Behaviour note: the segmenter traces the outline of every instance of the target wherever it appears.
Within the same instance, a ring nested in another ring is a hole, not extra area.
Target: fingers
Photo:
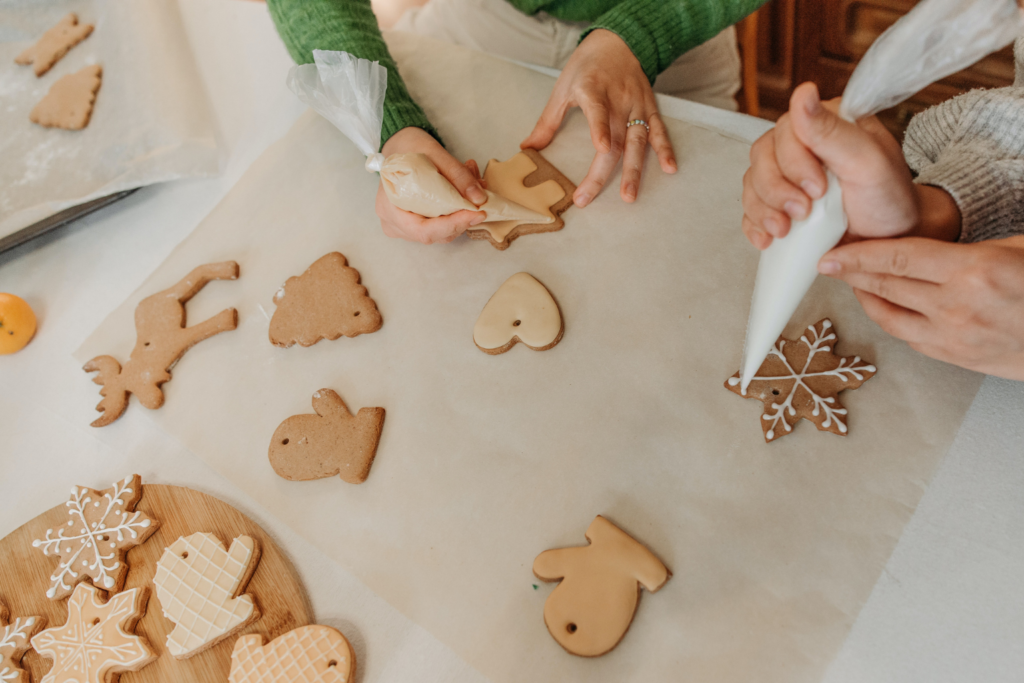
[[[625,121],[622,121],[623,130],[610,129],[610,114],[606,101],[595,101],[587,97],[581,99],[581,108],[587,120],[589,125],[592,142],[598,153],[611,153],[616,152],[616,143],[618,143],[618,151],[616,160],[621,153],[621,146],[623,142]]]
[[[577,188],[573,196],[576,206],[582,208],[588,205],[599,193],[614,171],[619,159],[618,154],[608,153],[596,153],[587,175]]]
[[[839,247],[827,253],[819,263],[819,273],[845,280],[853,273],[883,274],[940,284],[949,281],[951,275],[963,262],[963,245],[949,244],[924,238],[867,240]]]
[[[793,128],[791,117],[784,117],[776,127],[773,139],[775,155],[780,177],[787,181],[787,201],[793,202],[791,209],[795,209],[801,215],[795,215],[792,210],[786,212],[798,219],[805,217],[810,212],[810,200],[822,197],[827,187],[827,178],[821,162],[797,137]]]
[[[569,105],[557,86],[551,96],[531,134],[520,144],[521,149],[530,148],[540,150],[549,145],[561,124]]]
[[[763,250],[770,246],[773,239],[760,225],[756,224],[745,215],[742,220],[742,229],[745,235],[752,245],[759,250]]]
[[[941,305],[941,301],[944,296],[940,285],[923,281],[883,274],[852,272],[841,278],[855,289],[871,294],[910,311],[914,311],[930,317]]]
[[[478,170],[474,173],[470,167],[459,162],[448,153],[430,158],[442,175],[465,197],[478,206],[487,201],[487,196],[480,182]]]
[[[789,232],[791,225],[789,216],[784,213],[769,206],[753,187],[753,178],[756,172],[753,166],[744,174],[742,201],[745,217],[762,232],[771,238],[778,237],[785,237]]]
[[[648,139],[646,128],[641,125],[633,125],[627,129],[625,139],[626,139],[623,159],[623,166],[620,193],[623,200],[632,203],[637,197],[647,149]]]
[[[649,142],[658,157],[662,170],[666,173],[672,174],[676,172],[678,167],[672,144],[666,127],[659,113],[655,111],[647,121],[650,127]]]
[[[744,179],[744,209],[755,222],[764,217],[770,218],[769,222],[764,223],[765,229],[774,236],[783,237],[787,235],[790,227],[790,219],[801,219],[806,217],[810,211],[811,201],[806,194],[784,177],[777,160],[775,137],[771,131],[753,144],[750,151],[751,165]],[[768,211],[760,210],[752,211],[751,207],[756,204],[762,204]]]
[[[855,289],[854,292],[868,317],[878,324],[884,331],[893,336],[913,344],[917,344],[932,337],[933,333],[928,319],[922,314],[903,308],[870,293]]]

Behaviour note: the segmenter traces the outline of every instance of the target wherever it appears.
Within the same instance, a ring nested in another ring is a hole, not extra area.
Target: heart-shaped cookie
[[[519,342],[534,350],[546,350],[557,344],[563,335],[564,327],[561,315],[556,302],[544,285],[527,273],[520,272],[507,279],[485,305],[474,327],[474,343],[483,351],[492,355],[506,352]]]

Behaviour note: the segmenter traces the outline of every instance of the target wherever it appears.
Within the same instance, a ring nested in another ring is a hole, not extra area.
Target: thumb
[[[862,165],[865,150],[873,149],[877,144],[868,133],[852,122],[842,119],[836,112],[822,104],[816,85],[812,83],[803,83],[793,92],[790,104],[790,113],[793,131],[799,141],[812,151],[828,168],[841,178],[857,171]]]
[[[546,106],[532,132],[520,145],[521,149],[530,148],[540,150],[549,145],[561,124],[567,109],[564,102],[557,101],[554,93]]]
[[[432,160],[440,173],[467,199],[477,206],[484,204],[487,200],[487,196],[482,187],[478,175],[474,174],[467,166],[462,164],[449,154],[445,153],[441,158]]]

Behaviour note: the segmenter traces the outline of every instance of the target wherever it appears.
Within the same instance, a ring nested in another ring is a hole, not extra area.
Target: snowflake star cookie
[[[247,536],[236,537],[227,551],[219,540],[211,533],[196,533],[186,537],[181,537],[166,548],[157,565],[154,585],[165,616],[176,624],[167,639],[167,651],[176,658],[185,659],[203,651],[259,618],[260,613],[251,595],[237,595],[244,589],[258,564],[260,550],[255,540]]]
[[[4,603],[0,600],[0,683],[29,683],[30,679],[28,673],[19,667],[21,658],[30,647],[30,639],[44,624],[43,618],[37,616],[18,618],[12,622],[8,621],[8,612]]]
[[[557,344],[563,335],[564,327],[561,315],[556,302],[544,285],[527,273],[523,272],[514,275],[504,282],[490,299],[480,314],[474,328],[473,336],[475,344],[484,352],[494,355],[506,352],[519,342],[534,350],[546,350]]]
[[[548,597],[544,607],[544,621],[554,639],[571,654],[590,657],[600,656],[612,650],[621,640],[632,622],[638,602],[641,586],[653,593],[660,589],[672,575],[664,564],[641,544],[602,516],[597,516],[584,534],[590,542],[589,546],[562,548],[545,551],[536,558],[533,567],[534,576],[544,581],[562,581]]]
[[[842,435],[847,434],[846,409],[839,403],[837,394],[845,389],[856,389],[876,374],[876,368],[858,357],[841,357],[833,352],[838,338],[830,319],[824,319],[809,327],[797,342],[780,337],[753,378],[746,392],[741,392],[739,371],[725,382],[726,389],[745,397],[760,400],[764,403],[762,426],[766,442],[770,442],[791,432],[795,423],[802,418],[812,421],[820,430]]]
[[[57,555],[60,559],[57,569],[51,577],[52,584],[46,595],[52,599],[60,599],[70,594],[75,584],[90,577],[94,585],[104,591],[117,592],[123,587],[128,569],[124,556],[129,549],[142,543],[158,528],[159,522],[134,509],[143,494],[140,475],[132,475],[102,491],[98,491],[84,487],[72,487],[70,500],[66,504],[69,519],[66,526],[47,530],[45,537],[33,541],[33,546],[42,549],[45,555]]]
[[[135,626],[144,613],[148,595],[144,588],[135,588],[115,595],[105,603],[100,602],[100,592],[91,585],[79,583],[68,602],[68,619],[65,625],[44,630],[31,639],[32,647],[44,657],[53,660],[53,666],[40,683],[106,683],[122,672],[137,671],[157,658],[146,640],[133,633]]]
[[[311,625],[297,628],[281,636],[264,646],[262,636],[256,634],[243,636],[237,640],[232,655],[229,683],[276,683],[283,680],[292,683],[347,683],[353,679],[356,665],[355,657],[347,640],[340,632],[327,626]]]

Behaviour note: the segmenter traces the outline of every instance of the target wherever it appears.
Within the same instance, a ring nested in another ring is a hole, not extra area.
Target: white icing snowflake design
[[[13,623],[4,627],[0,633],[0,681],[7,683],[21,680],[23,671],[15,666],[13,660],[15,655],[27,649],[29,645],[29,639],[37,622],[37,617],[17,618]],[[0,623],[3,623],[2,617]]]
[[[765,438],[769,442],[780,435],[776,431],[781,423],[787,433],[791,432],[798,417],[794,402],[801,388],[808,394],[813,402],[811,417],[820,430],[830,431],[834,423],[840,434],[846,434],[848,429],[845,418],[848,412],[834,396],[822,395],[814,390],[806,381],[812,378],[831,378],[839,380],[838,385],[831,393],[858,387],[877,372],[875,366],[861,360],[858,355],[851,358],[837,356],[831,351],[837,338],[830,320],[825,319],[816,325],[810,325],[797,343],[780,338],[767,356],[766,365],[774,357],[785,366],[786,374],[768,375],[755,375],[747,391],[757,385],[760,390],[759,395],[748,396],[748,392],[739,390],[740,379],[738,374],[727,381],[728,386],[745,397],[758,398],[765,402],[765,411],[761,418],[770,424],[766,425]],[[800,370],[795,369],[784,352],[786,344],[801,343],[808,347],[807,356]],[[810,368],[816,355],[828,353],[839,360],[837,367],[811,372]],[[768,390],[774,397],[781,394],[779,385],[785,385],[788,393],[782,403],[766,400]],[[789,381],[793,383],[791,387],[787,385]]]
[[[141,477],[134,475],[114,484],[110,489],[100,492],[83,487],[72,487],[71,498],[67,503],[69,519],[66,527],[47,530],[45,538],[33,540],[33,546],[42,549],[45,555],[57,555],[62,559],[51,578],[53,582],[46,596],[54,600],[71,592],[73,586],[86,575],[92,578],[97,587],[110,591],[120,584],[121,573],[127,570],[121,561],[128,548],[140,544],[155,530],[157,525],[143,513],[131,510],[141,494]]]

